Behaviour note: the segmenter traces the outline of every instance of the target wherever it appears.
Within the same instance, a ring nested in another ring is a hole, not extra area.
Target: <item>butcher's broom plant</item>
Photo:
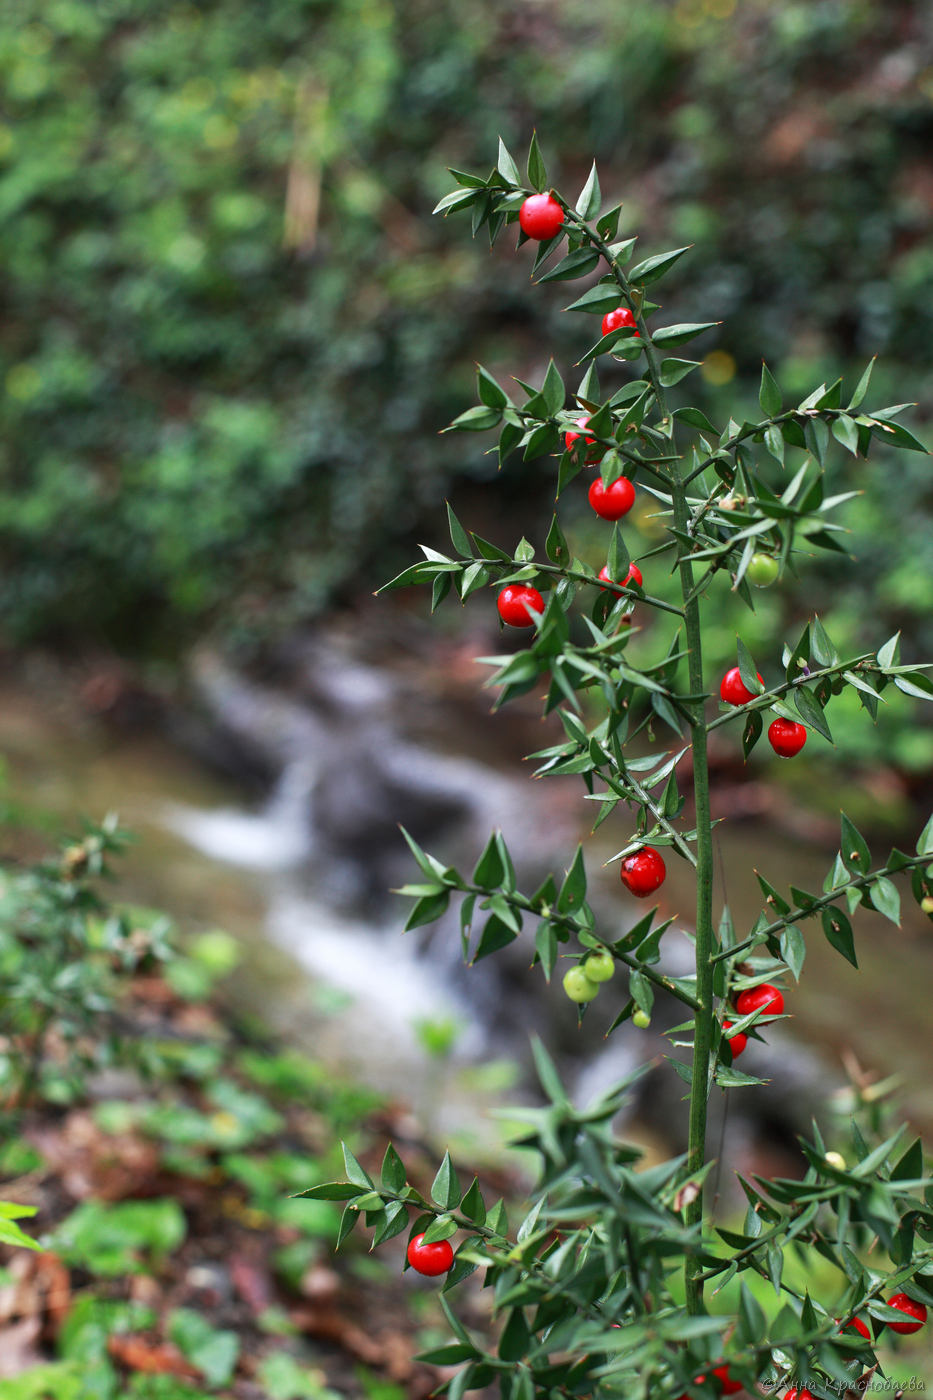
[[[432,923],[458,900],[465,960],[472,963],[524,938],[544,979],[559,976],[581,1016],[607,1012],[605,1028],[647,1023],[660,992],[682,1004],[665,1071],[686,1081],[690,1136],[685,1154],[649,1167],[612,1129],[632,1079],[584,1110],[573,1105],[543,1044],[534,1049],[547,1106],[524,1110],[522,1146],[537,1153],[541,1170],[525,1218],[510,1224],[504,1203],[461,1181],[448,1153],[427,1196],[414,1187],[391,1144],[376,1180],[346,1151],[346,1179],[303,1194],[345,1202],[340,1239],[364,1223],[377,1246],[405,1233],[413,1268],[443,1278],[441,1299],[454,1336],[423,1359],[457,1369],[443,1387],[452,1398],[496,1383],[507,1400],[576,1396],[663,1400],[778,1389],[836,1400],[885,1374],[876,1348],[923,1326],[933,1299],[933,1198],[920,1145],[902,1130],[884,1139],[856,1112],[845,1151],[829,1150],[817,1129],[802,1143],[799,1179],[738,1178],[748,1204],[743,1223],[730,1230],[710,1219],[707,1111],[713,1092],[730,1095],[762,1082],[738,1067],[748,1037],[764,1039],[804,971],[809,940],[822,937],[857,967],[857,912],[865,906],[898,923],[903,892],[933,911],[933,818],[908,852],[895,849],[877,866],[860,831],[842,813],[839,849],[816,891],[759,876],[763,910],[751,927],[736,927],[727,907],[714,908],[708,736],[717,728],[747,757],[765,734],[777,761],[804,762],[830,735],[832,700],[851,688],[871,722],[884,702],[933,698],[928,664],[901,660],[897,635],[843,656],[814,612],[801,632],[755,658],[739,639],[733,669],[713,676],[704,660],[704,613],[729,589],[753,608],[756,588],[773,585],[819,550],[842,553],[840,516],[853,493],[828,484],[839,463],[887,448],[926,451],[898,418],[904,405],[866,409],[871,365],[851,391],[838,380],[791,404],[763,365],[759,414],[714,425],[679,387],[697,366],[681,349],[716,323],[666,323],[651,295],[685,248],[636,259],[634,237],[619,237],[620,207],[604,211],[595,167],[575,202],[550,187],[535,139],[524,178],[503,144],[489,176],[461,173],[436,212],[465,214],[493,240],[516,224],[544,296],[579,278],[586,287],[567,309],[595,321],[580,380],[570,391],[552,359],[541,384],[510,392],[480,366],[477,399],[450,428],[498,434],[499,461],[555,457],[557,498],[582,490],[607,526],[604,569],[573,557],[556,513],[541,551],[523,537],[512,549],[471,532],[449,511],[450,551],[432,550],[386,586],[429,585],[433,612],[449,594],[495,600],[510,647],[489,659],[498,706],[534,690],[560,721],[562,740],[537,755],[540,774],[581,779],[596,821],[616,826],[621,885],[645,900],[663,885],[669,861],[684,861],[695,874],[694,972],[684,977],[666,971],[665,937],[672,922],[651,908],[628,927],[598,924],[588,899],[583,848],[533,892],[520,889],[503,835],[494,832],[469,875],[409,842],[419,875],[401,891],[414,901],[406,928]],[[477,1271],[493,1294],[493,1334],[472,1333],[457,1317],[458,1286]],[[619,525],[641,492],[664,529],[646,542]],[[674,602],[657,587],[665,573],[678,581]],[[614,372],[612,389],[600,388],[601,367]]]

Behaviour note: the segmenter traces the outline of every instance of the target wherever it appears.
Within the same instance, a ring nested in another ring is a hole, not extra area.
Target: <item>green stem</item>
[[[875,653],[865,653],[834,665],[811,671],[806,675],[800,675],[764,692],[745,704],[737,706],[731,706],[728,712],[722,714],[710,722],[706,727],[708,733],[750,712],[768,708],[776,697],[827,676],[831,676],[858,669],[864,672],[884,674],[881,667],[874,663]]]
[[[566,927],[577,937],[581,932],[592,933],[591,928],[577,920],[574,916],[562,914],[552,915],[540,908],[536,908],[526,896],[501,889],[491,891],[482,887],[465,883],[456,887],[461,892],[489,899],[492,894],[499,895],[504,901],[520,911],[534,914],[541,918],[551,918],[553,922]],[[697,1000],[672,979],[657,971],[634,956],[607,944],[607,950],[616,958],[632,969],[640,971],[650,981],[694,1010],[698,1007]]]
[[[696,936],[697,1003],[694,1020],[694,1044],[690,1104],[687,1173],[699,1173],[705,1163],[708,1094],[713,1015],[713,935],[712,912],[713,860],[706,729],[701,701],[692,714],[697,871]],[[583,228],[592,246],[607,260],[626,303],[633,312],[642,340],[650,379],[663,424],[671,424],[657,353],[640,308],[635,302],[628,279],[613,258],[607,244],[572,212],[571,219]],[[678,565],[682,590],[691,695],[704,694],[704,684],[699,599],[694,593],[693,567],[687,550],[678,540]],[[678,459],[671,466],[671,492],[675,527],[686,536],[690,521],[686,489],[688,482]],[[686,1304],[691,1315],[704,1312],[702,1270],[696,1259],[688,1256],[685,1261]],[[687,1207],[686,1224],[695,1226],[703,1223],[702,1193]]]
[[[697,863],[696,857],[687,843],[663,814],[655,801],[629,771],[625,769],[622,780],[627,784],[643,807],[654,817],[657,824],[671,836],[673,845],[686,860],[695,867]]]
[[[813,916],[842,898],[848,889],[862,889],[874,883],[877,879],[931,863],[930,853],[901,861],[896,866],[887,866],[853,878],[814,901],[806,907],[798,906],[733,947],[720,951],[713,956],[712,963],[734,958],[759,945],[788,926]]]
[[[706,728],[701,703],[697,706],[692,724],[697,869],[696,940],[697,1005],[694,1021],[694,1045],[690,1101],[687,1173],[698,1173],[705,1163],[708,1096],[713,1014],[713,935],[712,912],[713,857]],[[682,553],[678,562],[684,605],[690,691],[700,695],[704,689],[702,646],[698,596],[694,596],[693,568],[688,554]],[[695,1257],[685,1259],[686,1302],[690,1314],[703,1312],[703,1276]],[[678,478],[673,487],[674,521],[679,530],[686,531],[689,517],[684,482]],[[701,1224],[703,1216],[702,1192],[687,1208],[686,1225]]]
[[[604,587],[597,578],[559,565],[546,564],[535,561],[513,559],[512,563],[517,570],[531,563],[537,572],[548,573],[593,586]],[[652,607],[679,616],[684,616],[681,609],[663,599],[642,593],[637,593],[620,584],[613,584],[613,591],[617,596],[630,598],[633,603],[643,602]],[[497,561],[483,561],[489,564]]]

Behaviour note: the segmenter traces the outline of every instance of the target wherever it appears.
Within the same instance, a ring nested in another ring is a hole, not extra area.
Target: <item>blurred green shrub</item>
[[[242,0],[149,7],[136,0],[18,0],[0,26],[0,306],[0,629],[8,640],[90,638],[169,652],[211,624],[234,640],[255,641],[328,605],[366,594],[393,569],[453,481],[484,481],[494,470],[472,442],[436,444],[435,432],[464,405],[467,350],[489,363],[537,365],[560,303],[531,304],[520,259],[483,278],[484,247],[456,248],[428,211],[447,183],[445,167],[475,161],[499,132],[522,146],[534,124],[558,157],[591,149],[627,204],[625,221],[700,247],[669,295],[686,321],[725,307],[726,328],[708,356],[708,396],[734,375],[756,375],[762,350],[791,389],[824,360],[883,352],[891,375],[916,386],[933,337],[933,259],[927,238],[933,188],[926,159],[933,123],[932,19],[907,0],[821,0],[777,5],[759,0],[687,0],[648,6],[637,0],[555,0],[551,5],[501,6],[493,0],[291,0],[258,10]],[[866,497],[867,599],[909,629],[930,615],[904,559],[882,587],[874,584],[894,545],[907,540],[917,573],[933,576],[929,479],[921,458],[885,494]],[[533,463],[509,474],[512,499],[541,491]]]

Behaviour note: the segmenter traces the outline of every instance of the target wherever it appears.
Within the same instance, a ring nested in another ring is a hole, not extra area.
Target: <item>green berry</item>
[[[632,1021],[635,1026],[641,1029],[645,1029],[650,1025],[651,1019],[648,1013],[643,1010],[637,1010],[632,1017]]]
[[[611,954],[605,950],[601,950],[588,955],[583,964],[583,971],[590,981],[596,983],[602,983],[610,980],[614,973],[614,960]]]
[[[929,915],[933,915],[933,896],[926,895],[920,902],[920,907],[923,912]]]
[[[575,966],[567,971],[563,978],[563,988],[570,1000],[577,1003],[586,1003],[590,1001],[598,994],[599,986],[588,977],[582,966]]]
[[[779,571],[779,565],[773,556],[757,551],[751,558],[745,576],[752,585],[763,588],[770,586],[776,581]]]

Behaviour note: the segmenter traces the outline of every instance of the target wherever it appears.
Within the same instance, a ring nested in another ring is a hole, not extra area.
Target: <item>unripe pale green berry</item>
[[[638,1009],[632,1016],[632,1023],[639,1028],[643,1029],[647,1028],[650,1024],[651,1019],[647,1012]]]
[[[933,896],[928,895],[921,900],[920,907],[923,912],[929,915],[933,915]]]
[[[758,587],[769,587],[776,581],[779,571],[778,562],[771,555],[760,552],[752,555],[746,573],[746,577],[751,584]]]
[[[602,983],[610,980],[614,973],[614,959],[608,951],[600,950],[589,954],[583,964],[583,971],[590,981],[597,983]]]
[[[590,1001],[598,994],[599,986],[587,976],[582,967],[576,966],[567,971],[563,978],[563,988],[570,1000],[577,1003],[586,1003]]]
[[[825,1153],[824,1160],[830,1166],[840,1171],[845,1170],[847,1165],[844,1157],[839,1152],[833,1151],[829,1151]]]

